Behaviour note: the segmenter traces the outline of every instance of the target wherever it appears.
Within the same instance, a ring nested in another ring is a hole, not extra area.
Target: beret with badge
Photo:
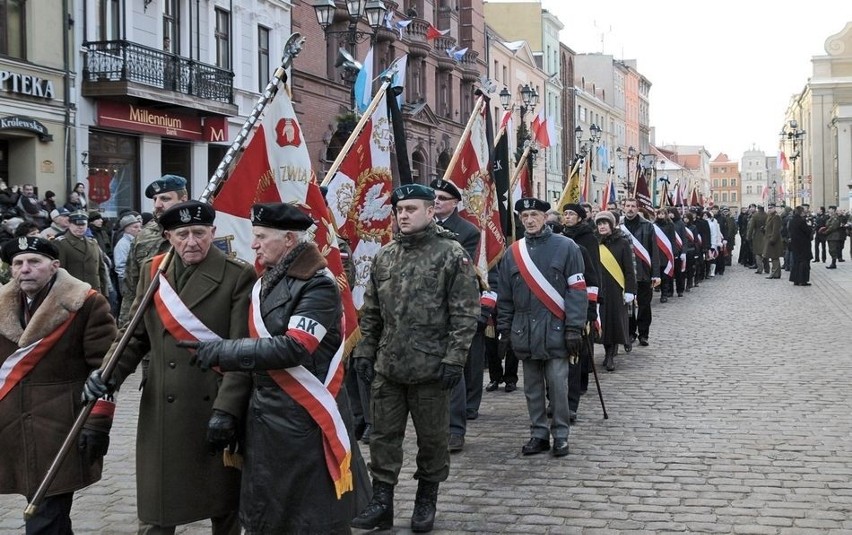
[[[258,226],[279,229],[279,230],[302,231],[309,229],[314,223],[311,217],[304,213],[297,207],[291,204],[285,203],[265,203],[261,204],[256,204],[251,207],[251,222],[253,226]]]
[[[58,250],[55,245],[48,240],[37,236],[12,238],[4,244],[0,250],[0,256],[4,262],[11,265],[13,258],[19,254],[26,253],[33,253],[42,255],[54,260],[58,259]]]
[[[186,179],[177,175],[167,174],[149,184],[144,191],[147,198],[151,199],[156,195],[162,193],[182,190],[186,189]]]
[[[534,210],[546,213],[551,208],[551,204],[536,198],[528,197],[519,199],[515,204],[515,211],[519,213],[528,210]]]
[[[450,195],[459,201],[462,200],[462,196],[460,192],[456,186],[452,183],[448,181],[441,179],[434,179],[430,184],[431,188],[437,191],[442,191]]]
[[[391,198],[392,205],[395,206],[399,201],[417,199],[430,201],[434,201],[435,197],[435,190],[430,187],[420,184],[406,184],[398,187],[393,191]]]
[[[210,204],[194,200],[179,203],[171,207],[161,214],[158,221],[164,230],[173,230],[177,228],[197,225],[208,226],[212,226],[215,219],[216,211]]]

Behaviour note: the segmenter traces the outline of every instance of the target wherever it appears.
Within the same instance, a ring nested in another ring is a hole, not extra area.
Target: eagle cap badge
[[[188,209],[181,209],[179,213],[179,216],[182,223],[187,223],[192,220],[192,217]]]

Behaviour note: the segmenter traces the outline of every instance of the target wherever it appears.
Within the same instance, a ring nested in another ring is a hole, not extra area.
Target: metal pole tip
[[[37,505],[31,503],[29,504],[28,504],[24,511],[24,521],[28,521],[33,518],[37,510]]]

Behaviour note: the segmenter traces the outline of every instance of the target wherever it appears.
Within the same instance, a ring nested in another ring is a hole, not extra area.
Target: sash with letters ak
[[[20,348],[9,356],[0,367],[0,401],[40,362],[40,361],[66,332],[75,318],[78,311],[73,311],[67,320],[47,336],[25,347]],[[97,292],[90,289],[85,299],[87,299]]]
[[[535,297],[556,317],[564,321],[565,317],[565,311],[564,296],[559,293],[534,264],[529,254],[526,243],[526,239],[522,238],[513,243],[511,247],[521,275]],[[569,275],[567,282],[570,289],[586,291],[586,285],[582,273]]]
[[[351,470],[351,446],[348,433],[337,405],[336,398],[342,384],[344,372],[343,359],[345,340],[341,336],[341,345],[332,358],[326,378],[322,382],[302,365],[280,370],[267,370],[270,376],[282,390],[307,411],[323,432],[323,446],[327,467],[334,484],[338,500],[345,492],[353,490],[353,482]],[[290,337],[311,352],[316,350],[326,333],[326,329],[316,321],[310,318],[299,316],[291,316],[285,335]],[[261,313],[260,293],[262,280],[258,279],[252,291],[249,315],[249,335],[254,338],[265,338],[273,336],[266,328]],[[341,327],[341,334],[346,331]]]

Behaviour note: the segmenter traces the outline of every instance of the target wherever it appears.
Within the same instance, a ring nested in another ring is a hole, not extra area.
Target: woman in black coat
[[[628,305],[634,301],[637,290],[633,250],[630,242],[617,226],[614,215],[606,210],[595,215],[600,255],[599,317],[601,325],[601,341],[605,349],[604,365],[608,371],[615,371],[614,357],[618,354],[618,346],[629,343],[628,328]],[[614,259],[614,266],[609,259]]]
[[[810,276],[810,262],[812,258],[812,252],[811,243],[813,236],[813,232],[811,228],[807,223],[805,219],[805,212],[803,206],[797,206],[793,211],[787,231],[790,242],[790,248],[792,255],[792,266],[790,272],[790,281],[797,286],[810,286],[809,278]]]

